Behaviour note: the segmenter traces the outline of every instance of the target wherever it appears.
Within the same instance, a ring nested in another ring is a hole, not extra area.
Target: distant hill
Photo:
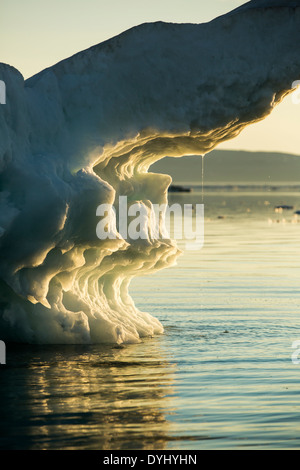
[[[205,156],[204,161],[204,184],[224,183],[226,184],[251,183],[267,184],[288,183],[300,184],[300,156],[277,153],[255,152],[216,150]],[[168,157],[156,163],[151,167],[150,171],[157,173],[169,174],[173,179],[173,183],[178,184],[186,183],[201,184],[202,178],[202,160],[201,156],[190,156],[179,158],[172,158]]]

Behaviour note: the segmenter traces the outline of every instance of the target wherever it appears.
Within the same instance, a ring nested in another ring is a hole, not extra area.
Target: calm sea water
[[[300,209],[300,193],[286,189],[274,191],[250,190],[236,191],[216,189],[205,191],[205,245],[201,251],[187,251],[179,258],[177,266],[148,277],[136,279],[132,285],[131,292],[138,306],[159,318],[165,326],[165,334],[121,349],[96,346],[40,347],[7,345],[7,366],[1,367],[0,408],[0,449],[145,449],[149,450],[240,449],[287,449],[300,447],[300,366],[292,363],[293,342],[300,339],[300,295],[299,291],[300,269],[300,217],[296,217],[293,210],[276,213],[273,207],[283,204]],[[201,203],[201,188],[188,195],[170,195],[170,202]]]

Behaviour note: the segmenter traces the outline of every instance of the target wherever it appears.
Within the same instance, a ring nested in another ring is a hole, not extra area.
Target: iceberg
[[[192,154],[204,155],[226,140],[235,138],[247,126],[266,118],[279,103],[294,90],[293,83],[300,78],[300,1],[253,1],[206,24],[172,24],[160,22],[143,24],[60,62],[25,81],[20,73],[10,65],[0,63],[0,80],[6,84],[6,102],[0,107],[0,340],[40,344],[137,343],[141,338],[163,333],[163,327],[157,319],[137,308],[129,294],[130,281],[135,276],[149,274],[175,264],[180,252],[175,241],[151,237],[150,216],[148,221],[149,235],[142,240],[123,239],[116,226],[114,239],[98,240],[96,233],[97,218],[96,211],[99,204],[113,204],[122,196],[149,209],[154,204],[166,204],[171,180],[170,176],[151,173],[151,164],[166,156],[179,157]]]

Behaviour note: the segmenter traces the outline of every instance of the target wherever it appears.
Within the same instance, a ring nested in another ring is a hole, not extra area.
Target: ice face
[[[293,82],[300,78],[299,30],[300,16],[299,2],[285,2],[281,8],[272,8],[274,2],[267,2],[266,8],[252,8],[257,2],[251,2],[251,6],[203,25],[155,23],[138,26],[112,39],[69,58],[25,81],[17,70],[5,64],[0,64],[0,79],[6,83],[6,104],[0,105],[0,329],[2,340],[42,343],[115,343],[138,342],[141,337],[163,333],[163,328],[158,320],[136,308],[128,292],[131,278],[173,265],[180,253],[173,240],[124,240],[117,232],[115,239],[100,241],[96,234],[97,219],[96,210],[99,204],[112,204],[123,196],[148,208],[153,204],[167,204],[167,188],[172,180],[166,175],[154,175],[149,170],[151,164],[167,155],[177,157],[189,154],[205,155],[223,141],[234,138],[248,125],[265,118],[284,97],[291,92]]]

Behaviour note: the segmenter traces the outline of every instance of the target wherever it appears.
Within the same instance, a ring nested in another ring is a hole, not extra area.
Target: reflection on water
[[[8,346],[8,363],[6,369],[1,371],[1,405],[0,442],[1,448],[34,449],[164,449],[168,436],[169,423],[165,416],[164,409],[169,407],[174,370],[174,366],[167,363],[158,341],[154,341],[119,349],[83,346],[27,347]]]

